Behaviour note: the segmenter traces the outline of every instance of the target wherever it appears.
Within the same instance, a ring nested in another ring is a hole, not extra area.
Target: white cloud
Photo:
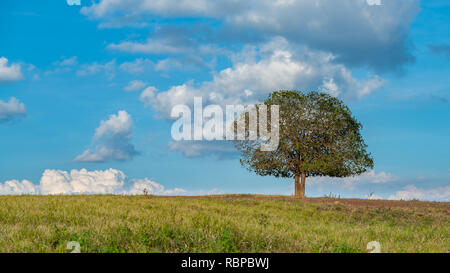
[[[233,66],[214,74],[212,81],[202,82],[195,88],[192,81],[176,86],[172,86],[167,90],[159,93],[155,87],[149,87],[141,93],[141,100],[163,114],[167,118],[173,106],[180,104],[192,104],[194,96],[203,96],[204,103],[225,104],[246,104],[261,101],[271,92],[282,89],[294,89],[306,91],[316,90],[318,88],[331,94],[349,98],[358,98],[368,95],[383,84],[383,80],[376,75],[366,80],[359,80],[353,77],[351,71],[344,66],[333,62],[335,57],[331,54],[318,51],[312,51],[305,47],[300,50],[294,49],[286,39],[279,37],[257,47],[247,47],[233,57]]]
[[[170,39],[160,39],[154,40],[149,38],[145,43],[133,42],[128,41],[122,42],[118,44],[112,44],[108,45],[109,49],[128,52],[135,53],[158,54],[165,54],[163,53],[175,54],[186,53],[191,49],[182,45],[173,43]]]
[[[139,28],[143,28],[148,26],[148,23],[144,22],[137,22],[138,16],[133,15],[131,14],[115,20],[113,21],[109,21],[101,23],[98,26],[99,29],[106,29],[115,28],[128,27]]]
[[[155,66],[155,70],[158,71],[166,71],[170,70],[174,68],[180,68],[182,67],[182,63],[179,61],[175,59],[168,58],[163,60],[158,61],[156,65]]]
[[[129,1],[117,0],[104,0],[87,7],[83,7],[81,11],[84,14],[96,18],[104,17],[112,14],[121,11],[127,14],[138,13],[136,14],[148,13],[175,14],[181,15],[184,14],[189,14],[193,15],[203,11],[203,12],[208,13],[210,9],[214,7],[215,3],[208,3],[213,1],[199,0],[160,0],[156,1],[138,0],[131,3]]]
[[[21,80],[23,77],[20,64],[12,64],[8,66],[8,59],[4,57],[0,57],[0,82],[9,82]]]
[[[392,69],[412,61],[413,57],[409,52],[408,41],[409,27],[415,16],[420,10],[420,0],[388,1],[383,1],[382,5],[368,5],[368,0],[318,0],[314,1],[306,0],[260,0],[238,1],[230,0],[218,1],[196,0],[166,0],[162,1],[144,0],[127,1],[123,0],[102,0],[84,8],[80,11],[89,17],[109,22],[119,21],[123,23],[123,18],[134,18],[129,23],[145,20],[147,15],[153,15],[167,17],[201,17],[219,19],[224,23],[221,29],[224,34],[220,37],[213,36],[212,38],[239,40],[247,43],[251,38],[262,39],[272,36],[284,36],[291,42],[306,45],[315,49],[331,52],[346,64],[359,65],[367,65],[381,69]],[[125,42],[120,44],[112,44],[112,48],[137,52],[155,53],[156,52],[179,53],[181,48],[164,41],[150,39],[144,43]],[[370,0],[370,4],[381,1]],[[203,34],[208,35],[208,29]]]
[[[174,54],[178,55],[187,54],[192,58],[198,57],[202,55],[222,55],[228,53],[228,51],[211,44],[200,44],[194,39],[188,36],[188,32],[197,33],[193,30],[185,31],[180,33],[169,30],[165,33],[165,29],[160,29],[157,33],[154,38],[149,38],[145,41],[124,41],[116,44],[114,43],[108,45],[107,49],[121,51],[130,53],[153,54]]]
[[[3,183],[0,183],[0,195],[10,195],[31,194],[36,194],[38,191],[38,187],[27,180],[20,181],[16,180],[11,180]]]
[[[146,83],[142,81],[138,80],[132,80],[134,81],[130,81],[128,85],[124,88],[125,90],[130,92],[133,91],[142,90],[146,85]]]
[[[382,1],[380,0],[366,0],[367,4],[372,6],[374,5],[378,5],[376,6],[382,5]]]
[[[147,178],[143,178],[145,179],[141,179],[133,180],[133,184],[131,188],[126,192],[129,194],[143,194],[144,190],[149,194],[154,195],[185,195],[189,193],[186,190],[179,188],[170,189],[166,190],[164,186],[153,181]]]
[[[0,123],[2,122],[9,121],[17,117],[24,116],[26,115],[25,105],[24,104],[19,102],[16,98],[12,97],[8,102],[3,102],[5,101],[0,100]]]
[[[77,156],[73,161],[80,162],[106,162],[112,160],[116,160],[120,161],[131,160],[135,155],[139,154],[130,142],[132,137],[133,123],[131,117],[127,112],[122,110],[116,115],[110,115],[109,119],[101,122],[100,126],[96,130],[93,140],[95,147],[92,149],[85,150],[82,154]]]
[[[72,69],[70,67],[64,66],[59,66],[55,68],[50,70],[46,70],[44,73],[45,76],[46,74],[46,76],[55,74],[62,73],[70,72]]]
[[[55,65],[62,66],[73,66],[78,64],[78,57],[76,56],[75,56],[68,58],[64,58],[60,61],[55,62]]]
[[[381,172],[377,173],[373,170],[371,170],[358,176],[344,178],[345,182],[351,183],[359,181],[363,182],[376,183],[376,184],[381,183],[385,183],[397,181],[399,179],[395,175],[384,172]]]
[[[210,61],[205,61],[201,56],[192,54],[186,57],[182,58],[169,58],[163,59],[158,61],[154,67],[155,71],[161,71],[166,72],[176,70],[191,71],[195,69],[202,68],[213,68],[216,63],[216,59],[213,57]]]
[[[121,171],[113,169],[102,171],[95,171],[89,172],[85,169],[73,170],[69,172],[57,170],[45,170],[40,181],[40,190],[42,194],[59,194],[92,193],[111,194],[122,188],[125,182],[126,175]]]
[[[370,200],[379,200],[383,199],[382,197],[377,195],[371,194],[369,195],[365,195],[365,199],[366,198]]]
[[[78,76],[88,76],[97,74],[101,72],[104,72],[107,77],[111,79],[115,76],[116,60],[114,59],[109,62],[103,64],[95,62],[94,63],[82,65],[81,69],[78,70],[77,73]]]
[[[89,171],[85,169],[78,170],[74,169],[70,171],[56,170],[45,170],[41,177],[39,185],[34,184],[27,180],[20,181],[16,180],[11,180],[0,184],[0,195],[40,194],[46,195],[61,194],[128,194],[132,195],[139,194],[143,194],[145,189],[148,194],[157,195],[180,195],[207,194],[206,192],[199,192],[189,191],[179,188],[167,189],[162,185],[147,178],[139,179],[128,179],[122,171],[110,168],[106,170],[99,170]],[[217,189],[210,192],[217,193]]]
[[[307,183],[316,185],[318,186],[323,185],[327,185],[332,184],[339,185],[343,188],[353,190],[361,185],[390,183],[392,182],[401,181],[398,177],[394,175],[389,173],[383,172],[376,173],[373,169],[367,172],[360,175],[342,178],[324,177],[312,177],[307,179]]]
[[[77,55],[72,57],[66,58],[62,58],[61,60],[53,62],[53,64],[54,68],[52,69],[47,70],[43,73],[46,75],[51,75],[61,73],[72,72],[74,65],[75,67],[78,63],[78,59]],[[88,74],[88,70],[93,74],[94,70],[93,66],[89,69],[87,69],[83,73],[82,70],[78,71],[79,75],[86,75]],[[84,67],[86,68],[90,65],[86,65]]]
[[[122,63],[119,67],[124,71],[131,74],[136,74],[144,72],[147,69],[151,69],[149,68],[153,67],[153,62],[148,59],[139,58],[131,62],[126,62]]]
[[[171,108],[179,104],[192,105],[194,96],[202,96],[204,105],[211,104],[218,104],[223,106],[227,104],[249,104],[261,102],[273,91],[284,89],[293,89],[305,91],[319,90],[343,98],[357,99],[368,95],[381,86],[384,81],[376,75],[364,80],[360,80],[353,77],[351,71],[343,65],[334,63],[334,56],[328,53],[317,51],[312,51],[305,47],[300,50],[293,48],[286,39],[279,37],[257,47],[246,46],[240,53],[234,55],[232,66],[215,73],[212,80],[195,84],[191,80],[181,85],[173,86],[165,91],[158,91],[157,87],[151,86],[142,91],[140,98],[145,104],[150,106],[158,112],[165,118],[170,119]],[[184,143],[168,144],[172,150],[181,151],[186,157],[203,156],[205,152],[217,156],[224,147],[209,143],[196,143],[189,147]],[[224,156],[228,157],[228,151],[224,151]]]
[[[408,185],[402,190],[397,192],[389,197],[390,200],[407,200],[416,199],[420,200],[441,201],[446,201],[446,202],[450,201],[450,186],[439,187],[430,189],[419,188],[413,185]]]
[[[131,133],[133,124],[132,123],[131,117],[127,112],[122,110],[123,111],[119,111],[117,115],[110,115],[110,119],[105,121],[101,121],[101,125],[97,129],[94,138],[98,139],[106,135],[111,134],[121,134],[129,136]]]

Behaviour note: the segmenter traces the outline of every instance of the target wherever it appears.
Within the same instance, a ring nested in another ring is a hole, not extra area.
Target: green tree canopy
[[[365,172],[373,167],[373,160],[366,150],[367,146],[364,142],[360,132],[362,126],[352,115],[348,107],[340,100],[327,94],[317,92],[303,93],[299,91],[278,91],[272,93],[264,103],[268,109],[268,121],[271,117],[270,105],[279,105],[279,144],[277,149],[273,151],[264,151],[260,149],[262,142],[246,138],[235,143],[236,148],[241,152],[241,164],[249,170],[263,176],[271,175],[277,177],[295,177],[295,196],[300,197],[305,197],[305,185],[306,177],[320,176],[339,177],[346,177],[360,174]],[[250,132],[247,125],[244,133],[248,136]]]

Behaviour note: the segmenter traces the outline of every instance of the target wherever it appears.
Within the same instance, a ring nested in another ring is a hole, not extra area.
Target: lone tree
[[[305,185],[306,177],[320,176],[339,177],[346,177],[361,174],[373,168],[373,160],[366,150],[367,146],[364,142],[360,132],[362,126],[352,115],[349,109],[341,100],[324,93],[312,92],[306,94],[299,91],[278,91],[272,93],[264,103],[268,109],[268,126],[270,130],[271,118],[270,105],[279,105],[279,144],[277,149],[273,151],[261,151],[261,140],[251,140],[247,137],[234,143],[236,147],[241,153],[241,164],[249,170],[263,176],[269,176],[295,178],[295,197],[305,197]],[[249,135],[249,125],[245,126],[245,136]],[[247,125],[249,120],[243,115]]]

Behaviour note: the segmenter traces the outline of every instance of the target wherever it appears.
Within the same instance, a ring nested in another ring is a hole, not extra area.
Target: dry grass
[[[367,252],[366,246],[369,241],[380,241],[382,252],[450,252],[449,228],[450,220],[449,203],[433,203],[411,202],[418,205],[392,206],[355,205],[347,200],[313,199],[303,202],[286,197],[269,197],[242,195],[233,196],[199,197],[108,196],[0,196],[0,252],[69,252],[66,248],[68,241],[79,241],[82,252]]]

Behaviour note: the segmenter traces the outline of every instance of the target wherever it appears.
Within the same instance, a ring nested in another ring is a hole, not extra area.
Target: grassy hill
[[[66,249],[68,241],[79,241],[82,252],[368,252],[366,245],[371,241],[379,241],[382,252],[450,252],[450,203],[408,201],[377,201],[350,199],[315,198],[302,201],[290,197],[241,195],[226,195],[222,196],[188,197],[120,196],[0,196],[0,252],[71,252]]]

